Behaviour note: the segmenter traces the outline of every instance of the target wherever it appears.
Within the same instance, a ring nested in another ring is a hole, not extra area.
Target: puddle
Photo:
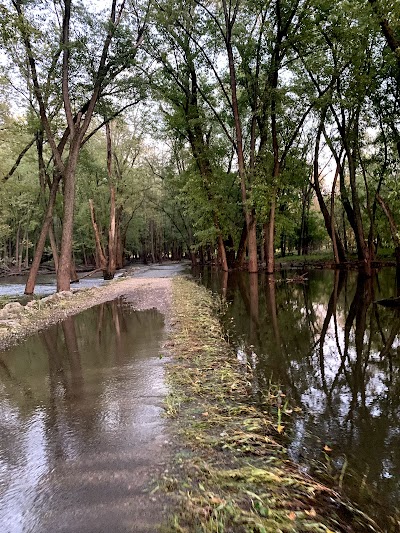
[[[33,532],[97,532],[154,531],[159,515],[156,502],[150,502],[145,490],[163,459],[162,446],[164,440],[161,402],[164,394],[163,375],[163,360],[159,358],[164,325],[163,316],[156,310],[134,311],[121,301],[117,300],[88,310],[30,338],[21,344],[0,354],[0,520],[2,533]]]

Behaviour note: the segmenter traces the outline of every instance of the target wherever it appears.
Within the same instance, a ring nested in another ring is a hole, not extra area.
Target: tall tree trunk
[[[52,224],[50,224],[48,233],[54,262],[55,270],[56,274],[58,271],[58,252],[57,245]]]
[[[323,130],[324,130],[324,122],[326,117],[327,109],[326,107],[322,113],[318,129],[317,134],[314,152],[313,173],[313,183],[320,209],[324,219],[324,223],[328,234],[332,241],[332,243],[335,242],[334,249],[336,246],[337,252],[337,256],[340,263],[346,262],[346,251],[341,239],[334,225],[333,214],[329,214],[329,212],[324,199],[322,193],[319,181],[320,176],[319,173],[319,160],[320,142]],[[340,163],[340,154],[336,160],[336,168],[342,179],[342,173],[339,167]],[[343,189],[341,183],[341,193]]]
[[[218,260],[221,268],[224,272],[228,271],[228,265],[227,261],[225,245],[221,234],[219,234],[218,237]]]
[[[108,248],[108,252],[107,275],[106,279],[113,279],[116,269],[116,253],[117,249],[116,242],[116,220],[115,211],[116,213],[115,204],[115,190],[114,186],[111,186],[110,191],[110,224],[109,229]]]
[[[35,253],[26,284],[25,289],[25,294],[29,295],[33,294],[35,286],[37,274],[39,269],[47,236],[53,217],[53,212],[60,178],[58,174],[53,177],[53,182],[51,187],[49,199],[45,216],[42,226],[38,242],[37,241]]]
[[[120,224],[119,222],[118,222],[116,228],[116,270],[120,269],[124,267],[124,246]],[[117,219],[118,220],[118,216]]]
[[[395,247],[395,251],[396,265],[399,270],[400,266],[400,240],[398,227],[394,218],[392,211],[382,197],[377,192],[376,197],[377,201],[381,207],[389,223],[390,230],[393,242]]]
[[[200,265],[204,266],[205,264],[205,260],[204,247],[202,246],[200,246],[199,251],[199,261]]]
[[[189,249],[189,253],[191,260],[191,265],[192,267],[196,267],[197,265],[197,259],[196,254],[193,250]]]
[[[75,258],[73,252],[72,255],[70,269],[70,283],[75,283],[79,282],[79,278],[76,271]]]
[[[336,238],[335,223],[334,213],[335,195],[335,191],[338,177],[339,173],[339,166],[337,165],[331,191],[331,212],[330,216],[331,220],[331,231],[333,248],[335,264],[337,265],[340,264],[340,260],[337,242]]]
[[[15,263],[17,267],[19,273],[21,272],[20,259],[19,261],[20,255],[20,236],[21,222],[19,222],[18,225],[16,235],[15,257]]]
[[[76,170],[78,159],[81,139],[77,138],[71,145],[67,166],[63,175],[64,187],[63,222],[61,241],[61,249],[59,261],[59,267],[57,275],[57,292],[70,290],[70,276],[72,256],[73,236],[74,211],[75,203],[75,194]]]
[[[243,268],[244,266],[246,254],[247,234],[247,226],[246,222],[244,222],[241,235],[237,253],[236,262],[236,267],[239,268]]]
[[[347,156],[349,167],[349,175],[353,209],[355,228],[354,226],[358,257],[363,263],[362,267],[364,274],[368,277],[372,276],[371,262],[373,259],[373,251],[367,243],[365,237],[360,202],[356,182],[356,174],[355,151],[347,150]]]
[[[29,267],[29,238],[28,227],[26,227],[25,234],[25,263],[24,265],[26,269]]]
[[[150,248],[151,260],[153,264],[155,263],[155,259],[154,242],[154,221],[152,220],[149,221],[150,242]]]
[[[107,161],[107,170],[110,193],[110,217],[108,237],[108,256],[107,267],[104,279],[113,279],[116,271],[116,210],[115,187],[113,183],[112,162],[112,144],[110,123],[106,123]]]
[[[116,246],[116,266],[117,270],[124,267],[124,262],[125,255],[124,255],[126,239],[126,236],[128,232],[129,224],[122,228],[122,216],[123,208],[120,204],[116,210],[115,220],[116,226]]]
[[[265,241],[264,226],[262,230],[261,241],[260,256],[260,260],[262,265],[265,265]]]
[[[107,266],[107,260],[105,256],[101,240],[99,229],[97,224],[95,215],[95,211],[92,199],[89,199],[89,204],[90,208],[92,225],[94,233],[95,238],[96,256],[98,261],[97,267],[104,271],[106,270]]]
[[[236,14],[231,20],[231,8],[226,5],[226,0],[222,0],[225,19],[225,26],[226,30],[225,41],[228,59],[229,68],[232,105],[236,136],[236,147],[238,162],[238,170],[241,183],[241,192],[243,211],[247,229],[248,265],[248,272],[253,273],[258,272],[257,240],[256,229],[256,221],[254,209],[249,206],[249,193],[244,159],[242,126],[239,111],[237,95],[237,81],[235,64],[232,45],[232,29],[235,22]]]

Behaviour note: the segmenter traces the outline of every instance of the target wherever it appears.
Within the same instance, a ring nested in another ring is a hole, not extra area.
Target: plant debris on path
[[[167,414],[175,420],[175,429],[186,448],[177,453],[175,475],[165,480],[167,489],[176,491],[179,508],[170,525],[170,530],[181,532],[257,532],[261,533],[298,532],[345,533],[382,531],[373,521],[334,490],[304,473],[288,459],[286,447],[280,442],[280,391],[272,387],[262,402],[254,402],[249,375],[240,371],[239,364],[231,346],[224,339],[222,328],[216,315],[213,297],[207,290],[186,279],[179,278],[173,281],[172,330],[170,345],[174,358],[167,371],[170,390],[166,403]]]

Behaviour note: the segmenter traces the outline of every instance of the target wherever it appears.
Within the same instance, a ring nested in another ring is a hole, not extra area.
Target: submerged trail
[[[18,332],[13,332],[12,347],[0,352],[0,408],[3,413],[0,436],[0,520],[3,533],[36,532],[131,532],[150,533],[156,531],[163,518],[166,495],[157,491],[151,494],[157,479],[166,467],[169,455],[169,442],[163,415],[163,401],[165,394],[163,344],[170,325],[171,291],[171,278],[182,271],[181,264],[140,268],[133,276],[98,289],[87,291],[84,299],[80,293],[68,299],[68,306],[43,306],[30,329],[39,331],[16,343]],[[24,316],[21,320],[21,329],[28,318]]]

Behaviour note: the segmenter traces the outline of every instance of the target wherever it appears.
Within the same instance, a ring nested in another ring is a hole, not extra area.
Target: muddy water
[[[268,391],[271,382],[278,383],[285,396],[283,401],[302,410],[282,417],[291,458],[310,470],[317,469],[321,475],[333,476],[341,487],[364,508],[375,515],[386,531],[400,531],[400,523],[393,527],[386,519],[391,514],[399,513],[400,503],[400,309],[386,308],[376,303],[377,299],[394,297],[399,293],[394,269],[384,269],[368,280],[355,273],[310,271],[306,283],[292,282],[297,273],[276,274],[276,283],[264,275],[235,274],[228,277],[207,271],[198,273],[203,283],[221,294],[223,300],[224,320],[229,337],[236,347],[239,360],[252,369],[255,398],[258,391]]]
[[[27,278],[27,276],[9,276],[5,277],[0,277],[0,297],[3,296],[19,298],[23,297]],[[47,275],[39,275],[37,278],[37,282],[35,288],[35,294],[41,296],[48,295],[56,292],[56,276],[49,274]],[[95,274],[91,276],[83,278],[77,284],[72,284],[72,288],[84,289],[101,286],[107,283],[103,279],[100,274]]]
[[[164,441],[161,401],[163,396],[163,361],[160,357],[160,344],[163,334],[163,316],[155,310],[133,311],[120,300],[95,307],[40,333],[20,345],[0,354],[0,529],[2,533],[37,532],[153,532],[160,517],[160,504],[147,491],[156,469],[162,466]]]
[[[135,264],[129,274],[137,278],[167,278],[176,276],[181,274],[188,268],[189,262],[173,263],[167,262],[163,264]],[[0,278],[0,298],[3,296],[12,297],[20,301],[26,300],[30,297],[24,297],[24,292],[27,279],[27,276],[6,276]],[[56,292],[56,278],[54,274],[38,275],[35,290],[35,296],[41,296],[48,295]],[[109,281],[104,281],[101,274],[98,272],[89,276],[80,275],[80,283],[72,284],[70,288],[77,289],[85,289],[105,285]],[[122,272],[117,272],[116,278],[122,275]]]

